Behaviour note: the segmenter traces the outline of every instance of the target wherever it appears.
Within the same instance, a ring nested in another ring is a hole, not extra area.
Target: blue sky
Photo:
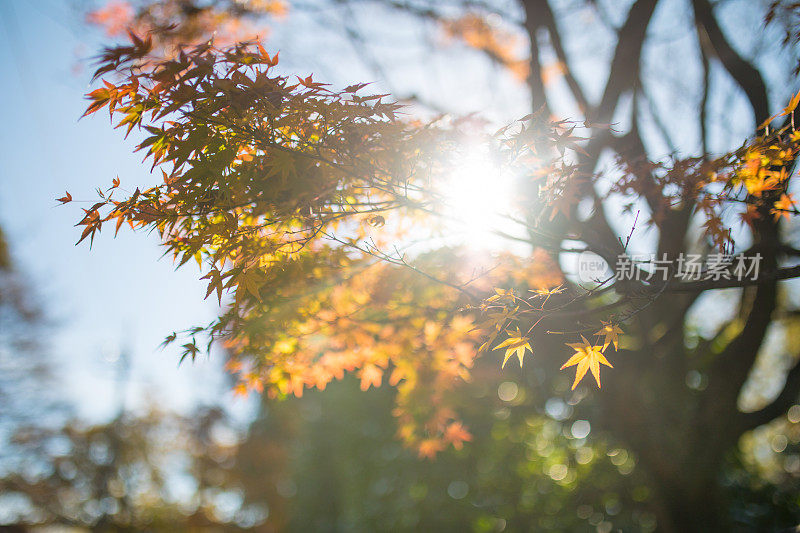
[[[214,401],[229,396],[220,368],[220,355],[177,367],[178,355],[176,349],[157,349],[164,337],[172,331],[213,320],[217,310],[216,302],[204,301],[205,287],[195,266],[175,271],[171,256],[161,258],[162,251],[153,235],[121,231],[115,240],[111,234],[98,235],[91,250],[84,244],[74,246],[80,231],[73,226],[81,216],[81,205],[91,205],[96,198],[95,187],[109,185],[115,176],[134,187],[152,181],[140,157],[131,153],[133,142],[124,140],[121,132],[111,130],[106,115],[79,120],[85,106],[83,98],[90,74],[84,60],[95,52],[102,35],[86,29],[72,3],[47,0],[34,2],[4,1],[0,5],[0,70],[4,76],[0,86],[3,126],[0,130],[0,222],[9,239],[19,268],[28,274],[29,282],[54,325],[48,346],[59,366],[58,377],[66,396],[77,404],[82,415],[98,419],[114,414],[120,349],[129,351],[131,364],[127,393],[130,407],[143,406],[147,401],[184,410],[199,402]],[[60,207],[55,200],[68,189],[77,202]]]

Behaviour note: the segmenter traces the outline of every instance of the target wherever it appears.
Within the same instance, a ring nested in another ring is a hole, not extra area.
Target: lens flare
[[[493,162],[488,156],[478,153],[467,155],[454,169],[443,185],[441,193],[444,199],[444,213],[446,220],[446,230],[460,243],[475,247],[495,249],[508,247],[508,241],[498,233],[509,231],[514,224],[509,220],[514,192],[512,175]]]

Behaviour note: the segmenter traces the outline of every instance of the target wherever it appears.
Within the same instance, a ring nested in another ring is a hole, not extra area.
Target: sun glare
[[[482,248],[502,248],[509,244],[498,232],[509,231],[512,224],[507,217],[511,212],[511,206],[513,198],[513,176],[503,170],[488,158],[479,153],[467,157],[454,168],[443,189],[447,231],[461,243]]]

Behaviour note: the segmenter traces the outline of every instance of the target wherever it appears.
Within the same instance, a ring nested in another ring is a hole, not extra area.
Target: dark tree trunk
[[[727,452],[734,450],[742,433],[779,415],[796,399],[800,383],[800,364],[790,373],[785,393],[758,415],[739,413],[736,402],[764,339],[776,303],[777,289],[774,280],[744,290],[737,319],[743,325],[735,339],[723,339],[723,349],[712,348],[714,338],[695,350],[685,347],[685,314],[701,293],[668,296],[652,302],[630,320],[626,330],[641,346],[615,355],[615,371],[608,374],[602,392],[594,396],[597,411],[591,414],[594,423],[633,452],[656,492],[651,500],[661,532],[729,531],[732,527],[721,478]],[[658,0],[635,0],[623,24],[617,29],[617,43],[602,94],[596,104],[589,101],[571,73],[551,1],[543,0],[522,0],[531,54],[529,84],[533,110],[551,109],[541,75],[540,47],[545,33],[555,54],[565,66],[565,78],[572,95],[590,121],[601,123],[612,121],[623,95],[641,92],[640,64],[648,27],[658,6]],[[692,7],[703,61],[717,60],[746,95],[758,124],[769,114],[766,86],[758,70],[736,52],[719,24],[710,0],[693,0]],[[642,193],[652,212],[662,216],[655,224],[659,236],[657,252],[674,259],[685,250],[694,206],[689,200],[678,209],[663,209],[661,194],[654,177],[645,169],[635,177],[645,186]],[[607,250],[609,265],[624,250],[602,208],[602,202],[588,179],[580,195],[595,199],[596,210],[587,223],[578,223],[559,217],[545,224],[549,235],[579,234],[592,250]],[[594,173],[602,152],[610,150],[631,161],[648,159],[647,149],[638,128],[634,103],[630,131],[621,136],[600,130],[593,131],[579,166],[586,176]],[[777,226],[768,211],[754,227],[754,244],[763,247],[763,270],[776,270]],[[686,381],[688,371],[701,373],[707,381],[704,387],[689,388]],[[698,114],[701,121],[707,120],[704,108]],[[533,243],[542,237],[531,233]]]

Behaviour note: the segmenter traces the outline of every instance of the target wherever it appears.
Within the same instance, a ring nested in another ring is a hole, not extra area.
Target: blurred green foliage
[[[397,441],[391,411],[394,391],[388,387],[361,392],[356,379],[349,377],[321,392],[311,391],[302,398],[263,401],[253,422],[241,428],[217,408],[203,408],[187,417],[154,410],[137,416],[126,412],[105,425],[89,426],[75,421],[56,431],[32,428],[18,432],[15,443],[26,450],[25,468],[5,475],[0,484],[0,519],[6,523],[71,525],[96,531],[309,531],[332,532],[407,531],[655,531],[658,525],[651,509],[653,491],[632,454],[603,435],[596,434],[588,421],[576,418],[574,406],[554,395],[538,410],[531,407],[532,387],[513,381],[482,383],[463,392],[476,398],[463,416],[474,437],[463,449],[444,452],[433,461],[419,458]],[[750,437],[740,458],[732,457],[724,473],[732,515],[743,531],[786,527],[799,518],[796,480],[799,473],[800,407],[794,419],[763,431],[772,439],[768,455],[747,452],[763,440],[759,435]],[[780,466],[769,474],[771,460]]]

